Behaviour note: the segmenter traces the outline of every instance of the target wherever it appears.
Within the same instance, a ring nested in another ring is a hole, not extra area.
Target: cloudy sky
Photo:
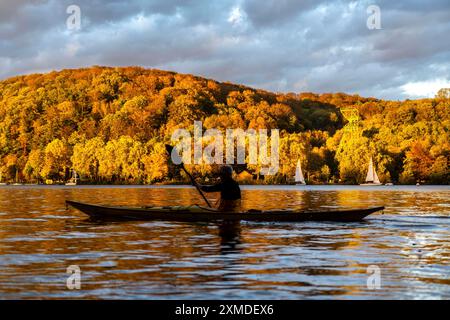
[[[0,0],[0,79],[22,74],[96,65],[121,66],[136,65],[199,75],[222,81],[229,81],[280,92],[343,92],[392,99],[400,99],[433,96],[440,87],[450,87],[450,0],[411,0],[403,1],[381,0],[359,1],[281,0],[132,0],[125,1],[73,0]],[[377,5],[380,9],[381,29],[369,29],[366,21],[373,22],[373,11],[368,10],[369,5]],[[73,11],[66,12],[71,4],[80,7],[80,29],[74,29]]]

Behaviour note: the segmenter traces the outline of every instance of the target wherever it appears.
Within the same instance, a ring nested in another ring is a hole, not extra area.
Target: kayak
[[[226,212],[199,206],[178,206],[144,207],[108,206],[90,204],[67,200],[65,205],[70,206],[95,219],[130,220],[140,220],[144,221],[151,220],[201,222],[226,220],[235,221],[283,222],[320,221],[340,221],[344,222],[359,221],[371,214],[383,210],[385,207],[374,207],[358,209],[304,211],[286,210],[273,210],[269,211],[257,210],[252,210],[240,212]]]

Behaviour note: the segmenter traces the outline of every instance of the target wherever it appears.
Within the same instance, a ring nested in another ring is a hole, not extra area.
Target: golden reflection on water
[[[307,188],[303,187],[243,188],[243,207],[262,209],[289,208],[295,209],[312,208],[386,206],[385,215],[373,215],[361,223],[207,223],[129,222],[104,223],[89,221],[79,212],[65,209],[64,200],[70,199],[94,203],[125,205],[186,205],[194,203],[203,204],[193,188],[71,187],[0,187],[0,298],[195,298],[239,299],[362,298],[450,298],[449,189],[444,187],[435,189],[381,188]],[[66,267],[78,264],[82,271],[82,290],[67,290],[66,285]],[[382,290],[370,290],[366,288],[367,266],[376,264],[382,271]]]

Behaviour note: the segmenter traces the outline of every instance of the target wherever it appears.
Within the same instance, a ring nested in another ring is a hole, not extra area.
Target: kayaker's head
[[[220,167],[220,169],[219,174],[221,179],[224,180],[230,179],[232,178],[233,168],[229,165],[224,165]]]

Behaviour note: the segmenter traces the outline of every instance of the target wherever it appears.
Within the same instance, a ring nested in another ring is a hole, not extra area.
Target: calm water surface
[[[185,187],[89,187],[9,186],[0,188],[0,299],[47,299],[52,298],[115,299],[388,299],[450,299],[450,187],[312,187],[243,187],[244,207],[261,209],[282,208],[312,208],[386,206],[385,215],[375,214],[360,223],[251,223],[245,222],[235,225],[223,225],[211,223],[127,222],[101,223],[88,220],[75,209],[66,210],[64,200],[69,199],[104,204],[157,205],[202,203],[194,188]],[[81,290],[66,289],[66,267],[77,264],[81,269]],[[381,290],[369,290],[366,285],[368,277],[367,268],[370,264],[379,266],[381,274]]]

